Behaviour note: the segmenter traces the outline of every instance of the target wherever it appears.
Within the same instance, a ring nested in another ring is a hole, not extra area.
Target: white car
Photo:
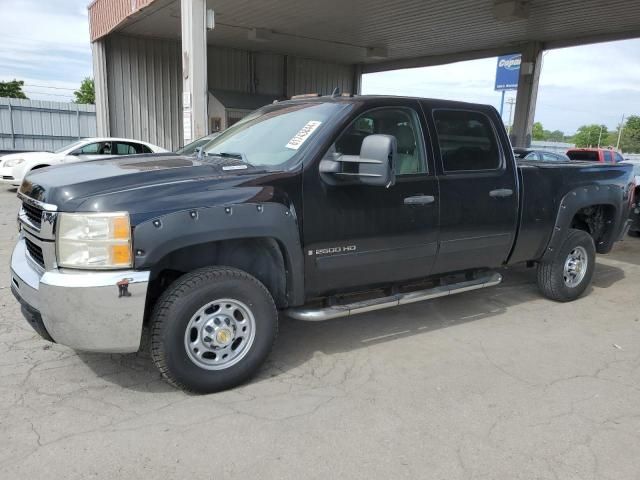
[[[7,185],[20,186],[24,178],[30,171],[40,168],[68,163],[104,158],[120,155],[129,155],[167,152],[167,150],[152,144],[135,140],[120,138],[86,138],[70,144],[54,152],[31,152],[10,154],[0,157],[0,182]]]

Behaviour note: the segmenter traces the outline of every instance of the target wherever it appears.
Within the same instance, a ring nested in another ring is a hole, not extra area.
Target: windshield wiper
[[[235,164],[226,165],[221,168],[224,170],[234,170],[245,169],[250,168],[254,170],[255,166],[249,162],[244,153],[236,152],[208,152],[200,151],[198,158],[201,159],[204,157],[217,157],[227,159],[239,160],[242,164]]]
[[[233,158],[241,160],[246,163],[248,163],[244,154],[239,152],[213,152],[211,153],[205,153],[206,156],[216,156],[224,158]]]

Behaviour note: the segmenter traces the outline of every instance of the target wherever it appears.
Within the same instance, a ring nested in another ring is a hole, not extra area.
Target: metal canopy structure
[[[632,0],[535,0],[524,2],[521,16],[509,16],[508,7],[503,15],[497,5],[502,3],[508,6],[520,2],[495,2],[491,0],[326,0],[322,2],[306,0],[249,1],[229,0],[208,0],[207,7],[215,11],[215,28],[207,34],[207,43],[249,50],[294,54],[325,60],[352,64],[365,63],[364,72],[428,65],[462,59],[484,57],[510,52],[531,41],[541,42],[545,49],[618,39],[632,38],[640,35],[640,2]],[[113,29],[125,34],[178,39],[181,34],[180,4],[179,0],[155,0],[147,3],[146,7],[122,19]]]
[[[352,66],[354,75],[385,70],[433,65],[529,50],[528,58],[524,58],[525,74],[535,79],[539,73],[538,57],[541,50],[604,41],[640,37],[640,2],[636,0],[507,0],[326,0],[322,3],[306,0],[257,1],[253,0],[138,0],[95,0],[89,7],[93,43],[108,42],[108,38],[117,35],[175,42],[193,33],[184,14],[185,2],[197,21],[207,11],[213,11],[215,27],[202,35],[209,47],[233,49],[245,52],[299,57],[327,63]],[[524,88],[530,87],[534,108],[537,82],[524,82]],[[520,113],[526,128],[530,112]],[[326,73],[317,69],[312,75],[321,76]],[[516,125],[520,115],[516,110]],[[209,64],[209,71],[217,69]],[[357,91],[357,80],[352,84]]]

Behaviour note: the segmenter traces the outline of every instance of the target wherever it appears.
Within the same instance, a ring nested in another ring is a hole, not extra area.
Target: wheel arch
[[[280,204],[244,204],[224,207],[212,207],[181,211],[159,216],[134,227],[135,269],[147,269],[151,271],[151,280],[154,285],[152,296],[163,290],[177,277],[201,267],[218,265],[238,268],[258,278],[269,290],[280,309],[304,303],[304,285],[303,262],[297,223],[292,212]]]
[[[591,185],[574,189],[567,193],[560,201],[557,215],[552,234],[542,259],[547,260],[553,257],[566,236],[568,231],[573,228],[585,231],[591,235],[594,240],[597,253],[609,253],[616,239],[617,227],[620,223],[620,206],[624,200],[624,189],[614,185],[605,186]]]

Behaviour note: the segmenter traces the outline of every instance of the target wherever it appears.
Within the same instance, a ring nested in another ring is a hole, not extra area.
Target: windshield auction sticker
[[[323,122],[317,121],[310,121],[287,143],[286,148],[296,150],[304,143],[321,124]]]

